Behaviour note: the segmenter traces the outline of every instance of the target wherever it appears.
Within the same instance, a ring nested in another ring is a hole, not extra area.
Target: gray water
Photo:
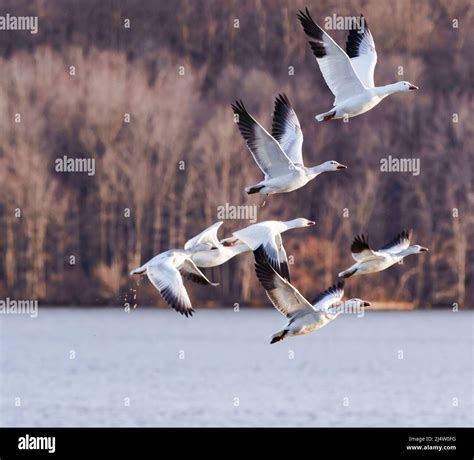
[[[418,426],[473,426],[473,312],[367,312],[363,319],[352,315],[342,316],[324,328],[311,334],[269,346],[268,336],[284,324],[284,318],[271,309],[254,311],[198,310],[193,318],[187,319],[170,310],[139,308],[128,314],[119,309],[40,309],[38,317],[2,315],[0,319],[0,426]]]

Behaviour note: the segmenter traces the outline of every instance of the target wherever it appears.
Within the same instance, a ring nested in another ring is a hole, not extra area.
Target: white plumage
[[[347,167],[335,161],[327,161],[315,167],[305,167],[303,163],[302,149],[303,135],[299,121],[286,95],[282,94],[275,99],[275,108],[273,117],[272,134],[268,133],[248,112],[241,101],[237,101],[232,106],[234,112],[237,117],[237,123],[240,131],[252,156],[264,175],[264,180],[245,189],[248,194],[260,193],[265,195],[290,192],[302,187],[323,172],[340,170]]]
[[[398,92],[402,92],[419,89],[418,87],[406,81],[402,81],[392,84],[378,87],[374,87],[374,72],[377,61],[377,55],[373,38],[365,19],[362,15],[360,20],[364,27],[359,29],[354,26],[349,33],[346,45],[346,52],[318,25],[314,22],[307,8],[305,12],[300,11],[298,17],[308,38],[311,47],[325,81],[335,98],[332,109],[314,117],[319,121],[353,117],[364,113],[376,106],[388,95]]]
[[[146,274],[151,282],[166,302],[173,308],[180,313],[186,316],[192,316],[194,310],[183,282],[183,278],[193,281],[200,284],[216,286],[218,284],[210,282],[189,257],[188,253],[185,250],[173,249],[162,253],[154,257],[140,267],[131,271],[130,275],[137,275]]]
[[[428,251],[427,248],[417,245],[410,246],[410,242],[412,231],[404,230],[392,240],[377,251],[370,248],[366,235],[357,235],[351,246],[351,254],[356,263],[337,275],[342,278],[347,278],[351,276],[378,272],[382,271],[399,262],[405,257],[409,255]]]
[[[251,225],[241,230],[234,232],[233,235],[237,240],[244,243],[253,251],[259,248],[262,250],[274,269],[285,278],[289,279],[289,274],[287,256],[284,248],[282,242],[281,234],[291,229],[296,228],[312,226],[316,223],[304,218],[299,218],[293,220],[284,222],[280,221],[266,221]]]
[[[258,279],[266,291],[268,297],[277,310],[281,312],[288,320],[286,326],[272,335],[270,344],[280,341],[287,337],[307,334],[324,326],[336,318],[345,310],[347,304],[352,309],[370,306],[369,302],[356,298],[351,299],[345,302],[341,302],[344,293],[342,281],[319,294],[311,303],[287,280],[278,274],[269,262],[263,249],[259,248],[254,252],[255,258],[255,267]]]

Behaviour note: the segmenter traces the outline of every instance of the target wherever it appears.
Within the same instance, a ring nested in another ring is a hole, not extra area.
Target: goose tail
[[[338,276],[340,278],[348,278],[354,275],[357,271],[357,269],[355,268],[351,268],[339,273]]]
[[[334,118],[336,113],[335,109],[321,114],[316,115],[315,118],[318,122],[327,121],[328,121]]]
[[[287,336],[288,332],[287,328],[283,330],[279,331],[272,335],[271,338],[270,344],[272,344],[278,342],[282,340]]]
[[[260,190],[264,188],[264,185],[256,185],[248,187],[245,188],[245,192],[248,194],[255,194],[260,192]]]
[[[146,271],[146,265],[144,265],[142,266],[137,268],[130,271],[130,275],[140,275],[145,273]]]

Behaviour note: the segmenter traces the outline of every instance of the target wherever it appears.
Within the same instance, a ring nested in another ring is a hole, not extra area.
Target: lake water
[[[139,308],[128,314],[119,309],[40,308],[39,317],[2,315],[0,319],[0,426],[418,426],[473,426],[473,312],[368,312],[362,319],[352,315],[342,316],[324,328],[308,335],[269,345],[269,336],[284,324],[284,318],[273,310],[198,310],[193,318],[187,319],[170,310]]]

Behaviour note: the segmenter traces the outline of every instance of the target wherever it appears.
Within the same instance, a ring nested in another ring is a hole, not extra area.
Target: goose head
[[[425,247],[418,245],[414,245],[409,248],[411,248],[413,253],[429,252],[429,249]]]
[[[416,254],[423,252],[429,252],[428,248],[418,245],[412,245],[405,249],[406,250],[400,252],[398,255],[402,257],[402,258],[409,255]]]
[[[419,87],[407,81],[401,81],[395,84],[397,93],[398,92],[404,92],[408,91],[417,90],[419,89]]]
[[[320,174],[324,172],[342,170],[348,167],[336,161],[332,160],[331,161],[327,161],[317,166],[309,168],[306,168],[306,172],[310,179],[312,179]]]
[[[353,298],[348,301],[349,303],[350,301],[352,305],[358,308],[363,308],[372,306],[371,305],[371,303],[367,301],[357,298]]]
[[[357,318],[361,318],[364,317],[364,309],[371,306],[371,303],[367,301],[357,298],[353,298],[348,301],[350,306],[350,312],[352,313],[356,313]]]
[[[321,169],[324,171],[333,171],[345,169],[348,167],[336,161],[332,160],[333,161],[328,161],[324,162],[321,166]]]
[[[315,222],[304,218],[299,218],[289,221],[285,222],[288,228],[296,228],[307,227],[315,225]]]
[[[357,314],[358,318],[364,316],[363,309],[371,306],[370,302],[357,298],[352,298],[345,301],[338,304],[339,305],[334,305],[329,308],[329,313],[337,315],[342,313],[349,314]]]

